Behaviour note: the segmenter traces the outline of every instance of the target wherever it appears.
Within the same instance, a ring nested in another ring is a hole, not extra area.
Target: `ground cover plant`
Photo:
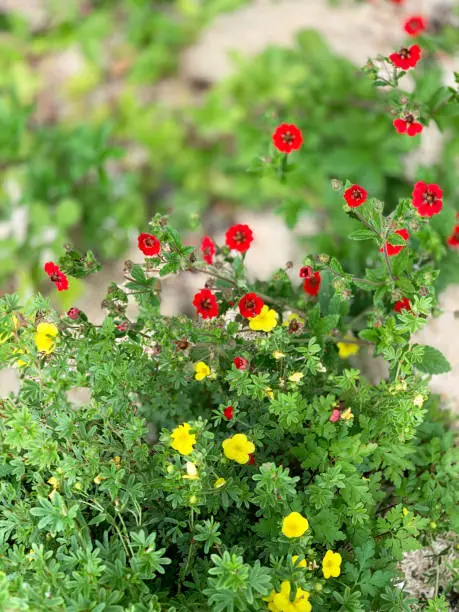
[[[439,312],[437,289],[445,254],[457,258],[457,226],[455,206],[443,182],[426,170],[408,185],[401,179],[396,191],[381,192],[361,166],[361,175],[348,176],[337,161],[337,170],[321,174],[336,224],[341,226],[342,260],[332,244],[282,267],[267,281],[248,281],[245,266],[246,252],[257,248],[257,227],[237,222],[228,225],[222,242],[203,232],[199,248],[187,245],[174,225],[181,215],[156,213],[137,235],[138,258],[124,262],[122,283],[111,283],[102,304],[106,317],[99,325],[77,307],[59,311],[50,307],[50,297],[37,293],[25,300],[16,292],[0,298],[0,367],[15,367],[20,376],[20,390],[0,400],[0,603],[5,610],[137,612],[215,611],[270,612],[446,610],[455,603],[454,579],[444,585],[438,571],[433,599],[416,601],[405,592],[399,564],[404,552],[419,549],[443,534],[449,551],[457,545],[452,532],[457,529],[457,451],[449,416],[429,389],[430,376],[450,370],[448,361],[436,348],[419,344],[412,337]],[[396,148],[424,129],[430,115],[414,96],[403,102],[399,84],[407,68],[417,72],[424,50],[419,40],[418,50],[407,47],[367,64],[369,79],[388,89],[391,102],[400,101],[397,115],[380,115],[381,131]],[[270,147],[266,169],[255,168],[242,179],[249,190],[265,189],[264,174],[280,190],[301,185],[295,165],[315,135],[287,112],[279,122],[253,131],[250,143],[261,134],[257,147]],[[101,270],[94,252],[67,245],[62,255],[36,267],[51,295],[68,295],[74,284]],[[199,274],[203,285],[189,301],[195,315],[167,317],[160,314],[163,278]],[[353,363],[353,356],[366,350],[386,359],[389,375],[374,386]],[[456,89],[440,87],[438,111],[454,123],[458,106]],[[350,262],[351,245],[359,245],[357,263]],[[101,173],[92,183],[112,189]],[[386,79],[380,64],[391,67]]]

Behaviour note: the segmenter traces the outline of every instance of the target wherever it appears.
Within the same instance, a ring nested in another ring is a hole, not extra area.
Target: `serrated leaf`
[[[405,246],[406,244],[406,240],[400,235],[396,233],[392,233],[388,236],[387,240],[388,244],[392,245],[393,246]]]
[[[444,355],[436,348],[426,345],[413,345],[416,346],[422,346],[423,350],[423,354],[422,361],[415,364],[415,367],[422,372],[430,374],[439,374],[449,372],[451,369],[451,365]]]
[[[358,229],[349,234],[349,239],[354,240],[360,241],[365,240],[369,240],[375,238],[375,234],[371,230],[365,229]]]

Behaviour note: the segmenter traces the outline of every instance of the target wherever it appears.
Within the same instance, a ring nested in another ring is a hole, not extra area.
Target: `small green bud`
[[[430,525],[431,529],[435,530],[437,527],[437,526],[436,522],[432,521],[431,521],[429,525]]]
[[[323,585],[319,583],[315,583],[314,586],[315,591],[320,592],[323,590]]]

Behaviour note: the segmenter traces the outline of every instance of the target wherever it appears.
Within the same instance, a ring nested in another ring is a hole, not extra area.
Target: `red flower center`
[[[360,190],[358,189],[353,189],[352,192],[352,196],[353,200],[358,201],[362,199],[362,194]]]
[[[148,237],[144,239],[144,244],[148,247],[153,247],[155,245],[155,241],[150,237]]]
[[[250,299],[251,300],[247,300],[245,305],[248,310],[253,310],[255,307],[255,303],[254,301]]]
[[[405,59],[409,59],[410,57],[410,50],[407,48],[402,48],[399,53],[400,56]]]
[[[205,310],[210,310],[212,307],[212,303],[210,299],[206,298],[204,298],[201,302],[201,308]]]
[[[406,123],[411,125],[412,124],[415,122],[415,117],[411,114],[407,114],[406,116],[405,114],[405,119]]]
[[[320,282],[320,280],[314,276],[310,279],[309,280],[309,285],[313,287],[317,286]]]
[[[50,277],[50,280],[54,282],[58,282],[60,279],[60,275],[58,273],[54,272]]]
[[[289,131],[288,131],[282,134],[282,141],[286,144],[290,145],[294,140],[294,135]]]
[[[245,242],[246,238],[246,237],[244,233],[245,232],[237,231],[234,235],[233,239],[236,243],[241,244]]]

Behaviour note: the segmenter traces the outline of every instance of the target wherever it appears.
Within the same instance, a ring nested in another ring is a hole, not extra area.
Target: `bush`
[[[453,438],[435,397],[428,396],[428,375],[449,370],[449,362],[434,348],[411,343],[411,333],[423,327],[437,305],[432,285],[436,274],[419,254],[434,230],[422,218],[413,248],[402,247],[400,254],[384,257],[360,280],[344,272],[334,257],[305,258],[302,285],[282,269],[267,283],[248,284],[244,270],[244,255],[219,246],[212,265],[203,262],[161,216],[151,223],[155,241],[144,264],[127,264],[125,285],[110,285],[106,298],[107,317],[101,326],[94,325],[77,309],[61,316],[49,310],[48,301],[38,295],[22,307],[16,295],[1,299],[2,344],[0,358],[17,366],[23,380],[18,394],[1,401],[2,479],[1,484],[2,598],[14,610],[265,610],[286,610],[290,595],[292,610],[390,610],[407,610],[406,595],[395,586],[402,552],[417,549],[439,532],[452,529],[455,509]],[[202,318],[160,317],[160,278],[170,274],[205,270],[209,280],[193,301]],[[345,360],[363,345],[371,346],[390,363],[390,377],[374,387]],[[382,248],[394,219],[381,217],[379,200],[371,199],[357,209]],[[348,317],[351,295],[357,286],[372,296],[373,306],[359,321]],[[403,199],[393,214],[407,221],[418,213]],[[87,387],[91,397],[79,406],[68,395],[72,388]],[[125,315],[130,294],[136,299],[140,313],[131,320]],[[74,263],[73,275],[85,273]],[[202,255],[212,260],[212,248]]]

